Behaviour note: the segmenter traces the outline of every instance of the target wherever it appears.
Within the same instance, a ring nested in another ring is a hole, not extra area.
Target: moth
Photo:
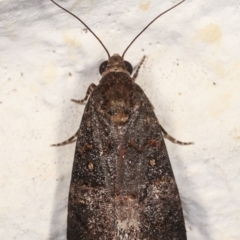
[[[108,54],[108,61],[103,62],[100,67],[101,79],[98,85],[91,84],[83,100],[72,100],[77,103],[87,102],[79,129],[75,135],[63,143],[52,145],[59,146],[72,142],[77,139],[69,194],[67,228],[67,240],[160,240],[187,240],[186,232],[180,197],[168,155],[163,137],[167,138],[176,143],[187,145],[192,143],[186,143],[176,140],[167,133],[159,123],[151,103],[143,91],[135,82],[140,68],[145,58],[143,58],[134,75],[131,78],[132,68],[131,64],[124,60],[124,56],[127,50],[140,34],[154,21],[159,17],[184,2],[184,0],[159,15],[138,34],[121,56],[117,53],[111,56],[101,41],[81,19],[51,0],[55,4],[78,19],[100,42]]]

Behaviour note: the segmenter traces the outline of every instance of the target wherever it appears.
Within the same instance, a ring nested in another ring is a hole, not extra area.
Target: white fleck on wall
[[[100,63],[108,57],[102,47],[84,26],[75,19],[61,10],[48,0],[2,0],[0,4],[0,170],[0,239],[9,240],[15,239],[20,240],[65,240],[67,201],[75,144],[54,148],[49,144],[61,142],[72,136],[78,130],[84,107],[70,102],[71,98],[82,99],[90,83],[98,84],[100,77],[98,70]],[[145,53],[147,58],[137,80],[155,107],[155,112],[164,128],[174,137],[183,141],[194,141],[196,145],[182,146],[166,142],[181,196],[189,240],[240,240],[240,234],[240,94],[240,4],[238,0],[187,0],[186,2],[156,21],[135,43],[126,54],[125,59],[136,66]],[[145,0],[113,1],[75,0],[57,1],[83,19],[102,40],[111,53],[121,53],[146,24],[162,11],[177,3],[177,0]]]

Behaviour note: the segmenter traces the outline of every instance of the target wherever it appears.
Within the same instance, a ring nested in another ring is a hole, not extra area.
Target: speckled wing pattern
[[[180,198],[159,123],[153,111],[153,107],[141,88],[133,82],[130,76],[125,73],[117,72],[112,72],[103,77],[100,83],[92,93],[89,99],[84,112],[78,135],[69,194],[67,240],[74,240],[182,240],[187,240]]]

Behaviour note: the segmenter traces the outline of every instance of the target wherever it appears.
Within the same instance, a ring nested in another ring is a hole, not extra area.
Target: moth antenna
[[[122,55],[122,57],[123,59],[125,54],[129,48],[142,33],[156,20],[163,15],[176,7],[184,2],[186,0],[184,0],[180,2],[167,10],[163,12],[156,17],[142,30],[131,42],[125,50]]]
[[[109,59],[110,57],[110,56],[109,52],[103,43],[91,29],[78,17],[74,14],[69,11],[63,7],[59,5],[59,4],[52,0],[49,0],[52,2],[57,6],[74,17],[82,23],[95,37],[100,43],[103,47],[107,53],[108,57]]]

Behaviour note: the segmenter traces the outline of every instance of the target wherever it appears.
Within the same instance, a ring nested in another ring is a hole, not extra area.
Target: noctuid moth
[[[142,90],[135,82],[140,68],[144,61],[144,57],[131,78],[132,65],[124,60],[124,56],[127,50],[140,34],[156,19],[185,1],[184,0],[159,15],[140,32],[127,48],[122,55],[115,54],[111,56],[104,45],[85,23],[76,16],[51,0],[55,4],[78,19],[100,42],[108,54],[108,61],[103,62],[100,67],[101,79],[99,85],[91,84],[83,100],[72,100],[77,103],[87,102],[79,129],[75,135],[63,143],[52,145],[60,146],[77,140],[69,194],[67,229],[67,240],[151,240],[155,239],[172,240],[187,240],[186,233],[180,197],[164,141],[163,136],[176,143],[187,145],[193,143],[184,143],[176,140],[167,133],[159,123],[153,110],[153,106]]]

